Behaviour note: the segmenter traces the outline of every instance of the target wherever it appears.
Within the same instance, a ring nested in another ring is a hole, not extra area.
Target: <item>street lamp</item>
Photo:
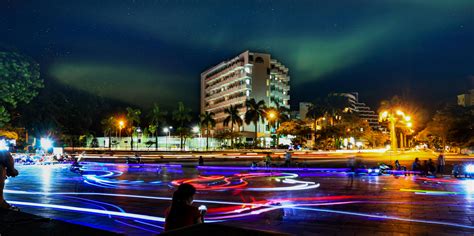
[[[273,128],[275,128],[276,124],[275,124],[278,117],[278,112],[272,109],[268,112],[267,117],[270,130],[270,139],[271,137],[273,141],[275,146],[279,145],[278,144],[276,139],[273,135]]]
[[[171,126],[167,127],[166,126],[163,130],[164,133],[168,133],[168,135],[166,139],[166,149],[168,149],[169,151],[168,144],[168,139],[170,138],[170,134],[173,127]]]
[[[395,112],[387,111],[382,111],[379,115],[379,121],[389,121],[390,123],[390,132],[391,146],[393,151],[396,151],[398,146],[397,144],[396,131],[396,125],[397,123],[402,124],[411,130],[412,126],[413,128],[413,124],[411,121],[411,117],[407,115],[402,111],[400,110],[396,110]],[[400,147],[402,147],[404,142],[403,137],[403,133],[400,133]]]
[[[122,139],[121,134],[122,130],[125,126],[125,122],[124,120],[120,120],[118,121],[119,133],[119,147],[117,148],[120,148],[120,144],[122,143]]]
[[[141,143],[142,131],[140,127],[137,127],[136,132],[137,130],[137,151],[139,147],[139,143]]]
[[[195,126],[194,128],[193,126],[192,132],[198,134],[199,139],[198,140],[198,150],[201,146],[201,135],[200,128],[199,126]]]

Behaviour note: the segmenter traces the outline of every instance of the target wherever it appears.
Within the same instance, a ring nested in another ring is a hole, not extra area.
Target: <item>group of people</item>
[[[61,163],[66,162],[70,162],[74,161],[75,157],[65,154],[48,155],[46,154],[15,154],[13,157],[15,163],[26,165],[30,165],[41,164],[45,165],[50,164]]]
[[[284,161],[283,166],[286,167],[291,167],[292,163],[292,153],[289,149],[289,151],[286,151],[284,157]],[[264,156],[263,160],[265,167],[270,167],[273,165],[271,153],[268,153]],[[258,166],[256,165],[258,164],[254,162],[252,165],[254,167]]]
[[[424,160],[422,164],[419,158],[415,158],[414,162],[412,164],[412,171],[420,172],[420,175],[428,176],[429,175],[435,176],[437,174],[443,174],[444,172],[446,161],[445,163],[445,158],[444,153],[440,153],[437,160],[437,161],[436,165],[435,163],[430,157],[428,160]]]

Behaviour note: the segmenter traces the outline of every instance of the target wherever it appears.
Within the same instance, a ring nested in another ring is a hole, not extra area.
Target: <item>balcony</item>
[[[229,78],[218,83],[213,85],[206,88],[206,91],[210,91],[211,90],[222,86],[234,82],[241,80],[245,78],[247,78],[247,76],[243,76],[242,74],[237,74],[234,76]]]
[[[238,61],[240,62],[235,62],[229,65],[229,67],[213,75],[208,78],[205,79],[206,83],[208,83],[222,75],[225,74],[230,71],[236,68],[242,67],[244,66],[244,62],[242,61]]]
[[[225,101],[220,103],[211,105],[207,108],[205,109],[208,111],[212,111],[216,110],[220,108],[226,107],[231,105],[244,103],[246,99],[246,95],[239,97],[228,100]]]
[[[227,90],[222,91],[214,94],[210,96],[205,98],[207,101],[211,101],[217,98],[227,95],[237,92],[241,91],[245,91],[247,89],[247,85],[245,84],[241,84],[243,85],[239,85]]]

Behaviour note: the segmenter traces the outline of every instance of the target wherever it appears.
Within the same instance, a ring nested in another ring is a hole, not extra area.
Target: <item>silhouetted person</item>
[[[349,174],[348,172],[350,184],[351,187],[353,184],[354,176],[356,173],[356,160],[354,156],[350,156],[347,163],[347,167],[349,168]]]
[[[199,166],[203,166],[204,164],[204,160],[202,156],[199,156],[198,163]]]
[[[285,165],[286,167],[290,167],[291,165],[291,161],[292,155],[290,151],[286,151],[285,156]]]
[[[201,213],[198,208],[192,205],[193,200],[196,190],[191,184],[184,183],[180,185],[174,193],[172,198],[172,202],[171,206],[167,210],[166,214],[165,227],[165,231],[167,231],[189,226],[203,222],[203,217]]]
[[[412,171],[421,171],[421,164],[419,158],[415,158],[415,160],[412,165]]]
[[[15,177],[19,174],[18,172],[14,167],[14,160],[11,154],[8,150],[0,150],[0,209],[3,210],[10,210],[19,211],[19,208],[18,208],[7,203],[5,199],[4,198],[3,193],[5,184],[5,180],[7,177]],[[5,142],[5,140],[2,141]]]
[[[265,166],[267,167],[271,167],[271,161],[272,161],[270,153],[267,153],[265,157],[264,158]]]
[[[426,176],[427,175],[428,175],[429,170],[428,161],[426,160],[424,160],[422,166],[421,165],[422,175]]]
[[[428,161],[428,168],[429,174],[434,175],[435,175],[436,169],[436,168],[435,164],[431,158]]]
[[[438,164],[437,162],[438,173],[440,173],[442,175],[444,173],[445,165],[445,157],[443,152],[442,151],[438,157]]]

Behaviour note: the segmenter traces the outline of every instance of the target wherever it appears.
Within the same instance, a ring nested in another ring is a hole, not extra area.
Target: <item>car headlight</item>
[[[474,165],[472,164],[468,164],[467,166],[466,164],[465,171],[467,173],[474,173]]]

